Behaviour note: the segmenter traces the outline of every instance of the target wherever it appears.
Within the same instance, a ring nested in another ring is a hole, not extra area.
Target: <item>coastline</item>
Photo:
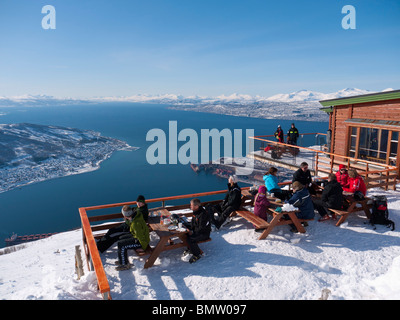
[[[75,175],[87,173],[100,169],[100,164],[111,157],[114,152],[121,151],[135,151],[139,149],[138,147],[133,147],[129,146],[129,147],[122,149],[118,149],[111,153],[105,156],[105,157],[94,164],[87,163],[83,165],[76,170],[72,171],[69,171],[64,174],[54,175],[45,175],[32,180],[10,186],[6,189],[0,184],[0,194],[3,193],[32,184],[42,182],[49,180]],[[0,170],[0,177],[1,175],[1,168]]]
[[[115,151],[134,151],[140,149],[120,140],[101,136],[99,132],[51,126],[42,126],[25,124],[3,126],[1,134],[9,139],[3,146],[6,156],[1,159],[0,174],[0,194],[8,191],[35,183],[62,177],[95,171],[99,169],[101,163],[111,157]]]

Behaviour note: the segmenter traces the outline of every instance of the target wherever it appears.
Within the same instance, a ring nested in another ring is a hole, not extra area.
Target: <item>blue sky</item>
[[[328,93],[349,87],[378,91],[388,88],[400,89],[400,0],[339,0],[289,1],[249,0],[245,1],[171,0],[122,1],[80,0],[0,0],[0,97],[27,94],[44,94],[62,97],[128,96],[138,94],[162,94],[166,93],[213,96],[236,93],[266,96],[306,89]],[[53,5],[56,10],[56,30],[43,30],[41,23],[44,16],[41,12],[44,5]],[[353,5],[356,10],[356,30],[342,29],[342,8],[346,5]]]

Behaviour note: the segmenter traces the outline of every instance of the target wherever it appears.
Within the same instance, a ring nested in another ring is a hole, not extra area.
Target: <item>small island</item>
[[[97,170],[101,162],[109,158],[115,151],[122,150],[131,151],[139,148],[129,146],[126,142],[117,139],[101,136],[99,132],[56,126],[52,126],[24,123],[17,124],[0,124],[0,193],[7,191],[29,184],[50,179]]]

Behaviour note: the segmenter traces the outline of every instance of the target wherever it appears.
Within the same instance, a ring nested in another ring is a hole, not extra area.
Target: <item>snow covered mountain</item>
[[[172,94],[160,94],[156,95],[144,94],[140,94],[128,96],[110,96],[81,99],[69,98],[61,98],[45,95],[27,95],[8,97],[0,96],[0,106],[27,105],[51,105],[84,103],[115,102],[144,102],[161,103],[184,104],[224,103],[233,102],[246,104],[260,102],[308,102],[352,96],[375,93],[372,91],[354,88],[347,88],[331,93],[324,93],[308,90],[302,90],[290,93],[278,94],[268,97],[258,95],[254,96],[243,94],[234,93],[230,95],[223,94],[215,97],[197,96],[187,96]],[[382,91],[389,91],[394,89],[386,89]]]
[[[230,95],[223,94],[215,97],[197,96],[199,95],[186,97],[182,95],[169,94],[155,95],[150,95],[142,94],[125,97],[103,97],[91,99],[99,102],[104,101],[144,102],[162,103],[185,104],[226,103],[233,103],[231,102],[246,104],[264,102],[316,102],[323,100],[376,93],[373,91],[355,88],[347,88],[331,93],[325,93],[303,89],[295,92],[283,94],[277,94],[270,97],[266,97],[258,95],[254,96],[244,94],[234,93]],[[382,91],[390,91],[394,89],[389,88]]]
[[[25,106],[50,106],[80,104],[90,104],[111,102],[150,103],[169,105],[170,109],[199,112],[223,114],[235,116],[248,117],[254,117],[268,119],[305,120],[306,121],[328,121],[328,116],[320,110],[321,106],[319,103],[320,100],[332,99],[374,93],[373,91],[354,88],[347,88],[331,93],[324,93],[307,90],[302,90],[286,94],[277,94],[270,97],[256,96],[234,93],[230,95],[223,94],[215,97],[197,96],[187,96],[172,94],[160,94],[156,95],[142,94],[127,96],[119,96],[99,97],[83,99],[65,98],[59,98],[43,95],[26,95],[15,97],[0,97],[0,107]],[[386,89],[382,91],[390,91],[394,89]],[[0,112],[0,116],[5,113]]]
[[[307,90],[302,90],[294,92],[287,94],[278,94],[270,97],[266,99],[267,101],[286,102],[297,102],[301,101],[304,102],[325,100],[360,95],[374,93],[374,92],[366,90],[354,88],[346,88],[333,93],[324,94],[324,93]]]

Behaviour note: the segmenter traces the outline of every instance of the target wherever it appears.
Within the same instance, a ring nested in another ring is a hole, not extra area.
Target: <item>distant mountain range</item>
[[[359,95],[369,94],[375,92],[354,88],[346,88],[333,93],[328,93],[328,94],[307,90],[302,90],[288,94],[278,94],[271,97],[267,98],[268,101],[289,102],[296,102],[301,101],[305,102],[312,101],[318,101],[332,99],[340,98]]]
[[[60,98],[44,95],[26,95],[15,97],[0,97],[0,107],[27,106],[42,106],[75,105],[90,104],[112,102],[127,102],[165,104],[172,109],[196,112],[215,113],[235,116],[250,117],[269,119],[279,119],[313,121],[328,121],[328,117],[326,113],[320,110],[321,106],[319,100],[325,100],[374,93],[376,92],[354,88],[346,88],[333,93],[324,93],[307,90],[302,90],[286,94],[278,94],[270,97],[256,96],[235,93],[230,95],[222,95],[214,97],[194,96],[186,96],[172,94],[154,95],[139,94],[137,95],[117,97],[113,96],[109,97],[101,97],[84,99],[66,98]],[[0,116],[6,113],[3,108]],[[394,89],[386,89],[385,91],[390,91]]]
[[[209,103],[217,103],[238,102],[246,104],[250,103],[259,102],[316,102],[322,100],[346,97],[351,96],[374,93],[374,91],[352,88],[347,88],[331,93],[324,93],[308,90],[302,90],[290,93],[282,94],[277,94],[270,97],[256,96],[235,93],[230,95],[222,95],[214,97],[198,96],[185,96],[173,94],[167,94],[153,95],[141,94],[129,96],[121,96],[99,97],[81,99],[71,98],[61,98],[45,95],[27,95],[8,97],[0,96],[0,106],[31,105],[42,105],[92,103],[105,102],[144,102],[178,104]],[[382,91],[389,91],[394,89],[386,89]]]

